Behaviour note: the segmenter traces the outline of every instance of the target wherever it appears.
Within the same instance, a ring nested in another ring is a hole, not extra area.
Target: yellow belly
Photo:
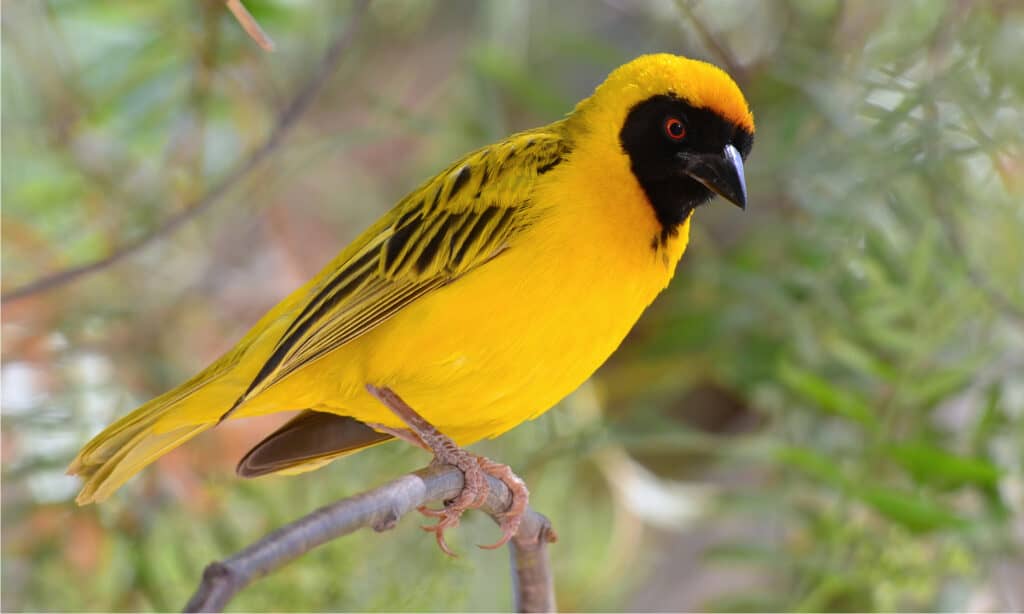
[[[237,414],[241,417],[309,407],[395,427],[403,425],[364,390],[367,383],[391,387],[429,421],[462,445],[498,435],[544,412],[584,382],[618,346],[643,311],[668,282],[687,242],[689,224],[682,225],[679,235],[659,252],[650,247],[655,226],[619,226],[614,219],[592,218],[586,229],[587,216],[549,215],[521,237],[522,242],[448,286],[423,297],[380,326],[320,360],[305,367],[244,404]]]

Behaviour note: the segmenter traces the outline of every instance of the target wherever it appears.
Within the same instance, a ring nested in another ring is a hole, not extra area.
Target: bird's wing
[[[567,146],[555,130],[543,129],[521,133],[490,147],[471,153],[406,197],[384,219],[355,242],[360,247],[338,261],[291,311],[295,315],[247,390],[225,417],[245,400],[381,324],[419,298],[455,280],[499,254],[519,232],[533,221],[529,200],[536,178],[555,167],[567,153]]]

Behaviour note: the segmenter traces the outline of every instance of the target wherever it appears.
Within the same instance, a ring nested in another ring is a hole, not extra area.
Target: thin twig
[[[316,547],[365,527],[370,527],[379,532],[393,529],[403,515],[426,503],[450,499],[462,491],[463,473],[450,465],[432,465],[372,490],[333,503],[273,532],[226,560],[212,563],[205,569],[199,587],[185,607],[185,612],[202,612],[221,611],[233,597],[250,583],[274,571]],[[515,605],[520,612],[551,612],[555,607],[553,580],[548,561],[546,545],[557,539],[549,521],[542,515],[528,508],[517,533],[510,542]],[[508,509],[513,501],[507,485],[488,475],[489,496],[482,509],[494,518]]]
[[[735,79],[742,81],[745,71],[728,48],[722,45],[710,31],[704,22],[696,13],[688,0],[676,0],[676,6],[690,21],[704,45],[708,49],[715,55],[729,74]]]
[[[274,50],[274,43],[258,24],[258,23],[240,0],[226,0],[227,7],[235,17],[238,22],[249,35],[264,51],[271,52]]]
[[[67,284],[84,276],[104,269],[132,255],[148,245],[173,233],[191,219],[209,209],[272,153],[280,144],[289,131],[306,111],[328,77],[334,70],[353,41],[362,17],[370,0],[359,0],[346,27],[340,31],[324,55],[317,69],[290,102],[280,113],[272,129],[263,143],[253,151],[250,155],[203,195],[178,213],[171,216],[159,226],[136,240],[126,243],[101,259],[50,274],[5,293],[0,298],[0,303],[7,304]]]

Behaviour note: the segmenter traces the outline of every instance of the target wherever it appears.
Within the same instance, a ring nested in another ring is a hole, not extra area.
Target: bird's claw
[[[424,505],[416,509],[426,516],[439,519],[436,524],[423,526],[424,530],[435,534],[439,546],[444,553],[452,557],[456,556],[449,548],[444,538],[444,531],[458,526],[464,510],[483,507],[488,494],[485,475],[490,475],[502,481],[510,490],[512,497],[512,504],[507,511],[498,516],[502,536],[495,544],[477,546],[483,549],[496,549],[505,545],[517,533],[523,516],[527,508],[529,493],[521,479],[513,473],[509,467],[482,457],[473,456],[473,463],[458,463],[464,474],[464,487],[457,497],[446,502],[442,509],[432,509]]]
[[[477,545],[482,549],[496,549],[506,544],[518,531],[523,516],[527,509],[529,492],[523,481],[513,472],[509,466],[480,457],[480,466],[485,473],[498,479],[508,487],[512,498],[512,502],[508,510],[498,516],[499,527],[502,531],[502,538],[497,542],[490,545]]]
[[[426,516],[433,518],[438,518],[442,517],[446,515],[446,510],[443,508],[437,510],[430,508],[425,505],[422,505],[416,508],[418,512]]]
[[[458,526],[461,515],[467,509],[480,508],[485,504],[490,491],[487,482],[488,474],[506,485],[512,495],[512,502],[508,510],[498,516],[502,537],[496,544],[481,547],[487,549],[495,549],[507,543],[517,532],[522,518],[527,508],[529,493],[523,481],[513,473],[510,467],[473,454],[461,448],[451,439],[426,420],[389,388],[367,385],[367,390],[394,413],[408,427],[407,431],[400,429],[396,430],[380,425],[382,430],[434,452],[433,465],[453,465],[463,472],[463,487],[455,498],[445,502],[443,509],[435,510],[422,505],[416,509],[425,515],[439,520],[436,524],[422,527],[427,531],[434,533],[441,550],[450,556],[455,556],[445,542],[443,533],[447,529]]]
[[[418,507],[418,511],[426,516],[439,519],[436,524],[421,526],[426,531],[434,533],[439,546],[444,553],[452,557],[456,557],[447,544],[444,538],[444,531],[458,526],[464,510],[481,507],[485,501],[488,493],[485,474],[477,457],[465,453],[464,457],[458,459],[457,465],[464,473],[464,485],[462,491],[453,499],[446,502],[443,508],[436,510],[423,505]]]
[[[502,537],[495,544],[486,545],[477,544],[479,548],[489,550],[497,549],[505,545],[518,531],[520,523],[522,518],[522,514],[516,515],[512,515],[507,512],[501,515],[499,522],[499,527],[502,531]]]
[[[429,516],[441,518],[435,525],[424,525],[420,527],[425,531],[434,533],[439,547],[445,554],[453,558],[457,558],[457,555],[449,548],[444,537],[444,531],[450,528],[454,528],[459,525],[462,509],[454,513],[447,513],[449,510],[426,510],[432,513]],[[420,509],[421,513],[424,510]]]

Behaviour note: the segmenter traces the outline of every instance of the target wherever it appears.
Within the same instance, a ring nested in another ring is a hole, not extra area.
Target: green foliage
[[[3,306],[3,610],[175,610],[186,601],[204,565],[330,500],[374,486],[427,462],[420,452],[386,445],[302,476],[242,482],[231,476],[232,464],[271,424],[251,421],[218,429],[160,462],[106,504],[79,510],[71,502],[77,483],[62,472],[79,445],[109,421],[202,368],[406,191],[463,151],[563,115],[613,67],[645,51],[675,51],[727,65],[749,96],[759,129],[747,170],[751,204],[745,215],[715,204],[699,211],[677,278],[598,377],[553,412],[477,449],[523,470],[536,508],[551,516],[562,540],[551,549],[563,610],[963,610],[979,602],[1010,610],[994,586],[992,570],[1019,555],[1024,478],[1024,92],[1024,12],[1015,3],[871,2],[460,2],[376,0],[355,43],[293,134],[222,201],[151,246],[72,284]],[[273,55],[260,51],[218,2],[54,2],[5,3],[3,26],[3,292],[52,272],[114,254],[199,198],[267,135],[280,109],[313,70],[330,38],[351,17],[349,3],[244,2],[278,46]],[[322,548],[250,587],[230,607],[235,610],[493,610],[510,607],[506,556],[473,548],[494,538],[494,526],[472,513],[449,541],[462,557],[447,560],[410,517],[384,536],[364,531]]]

